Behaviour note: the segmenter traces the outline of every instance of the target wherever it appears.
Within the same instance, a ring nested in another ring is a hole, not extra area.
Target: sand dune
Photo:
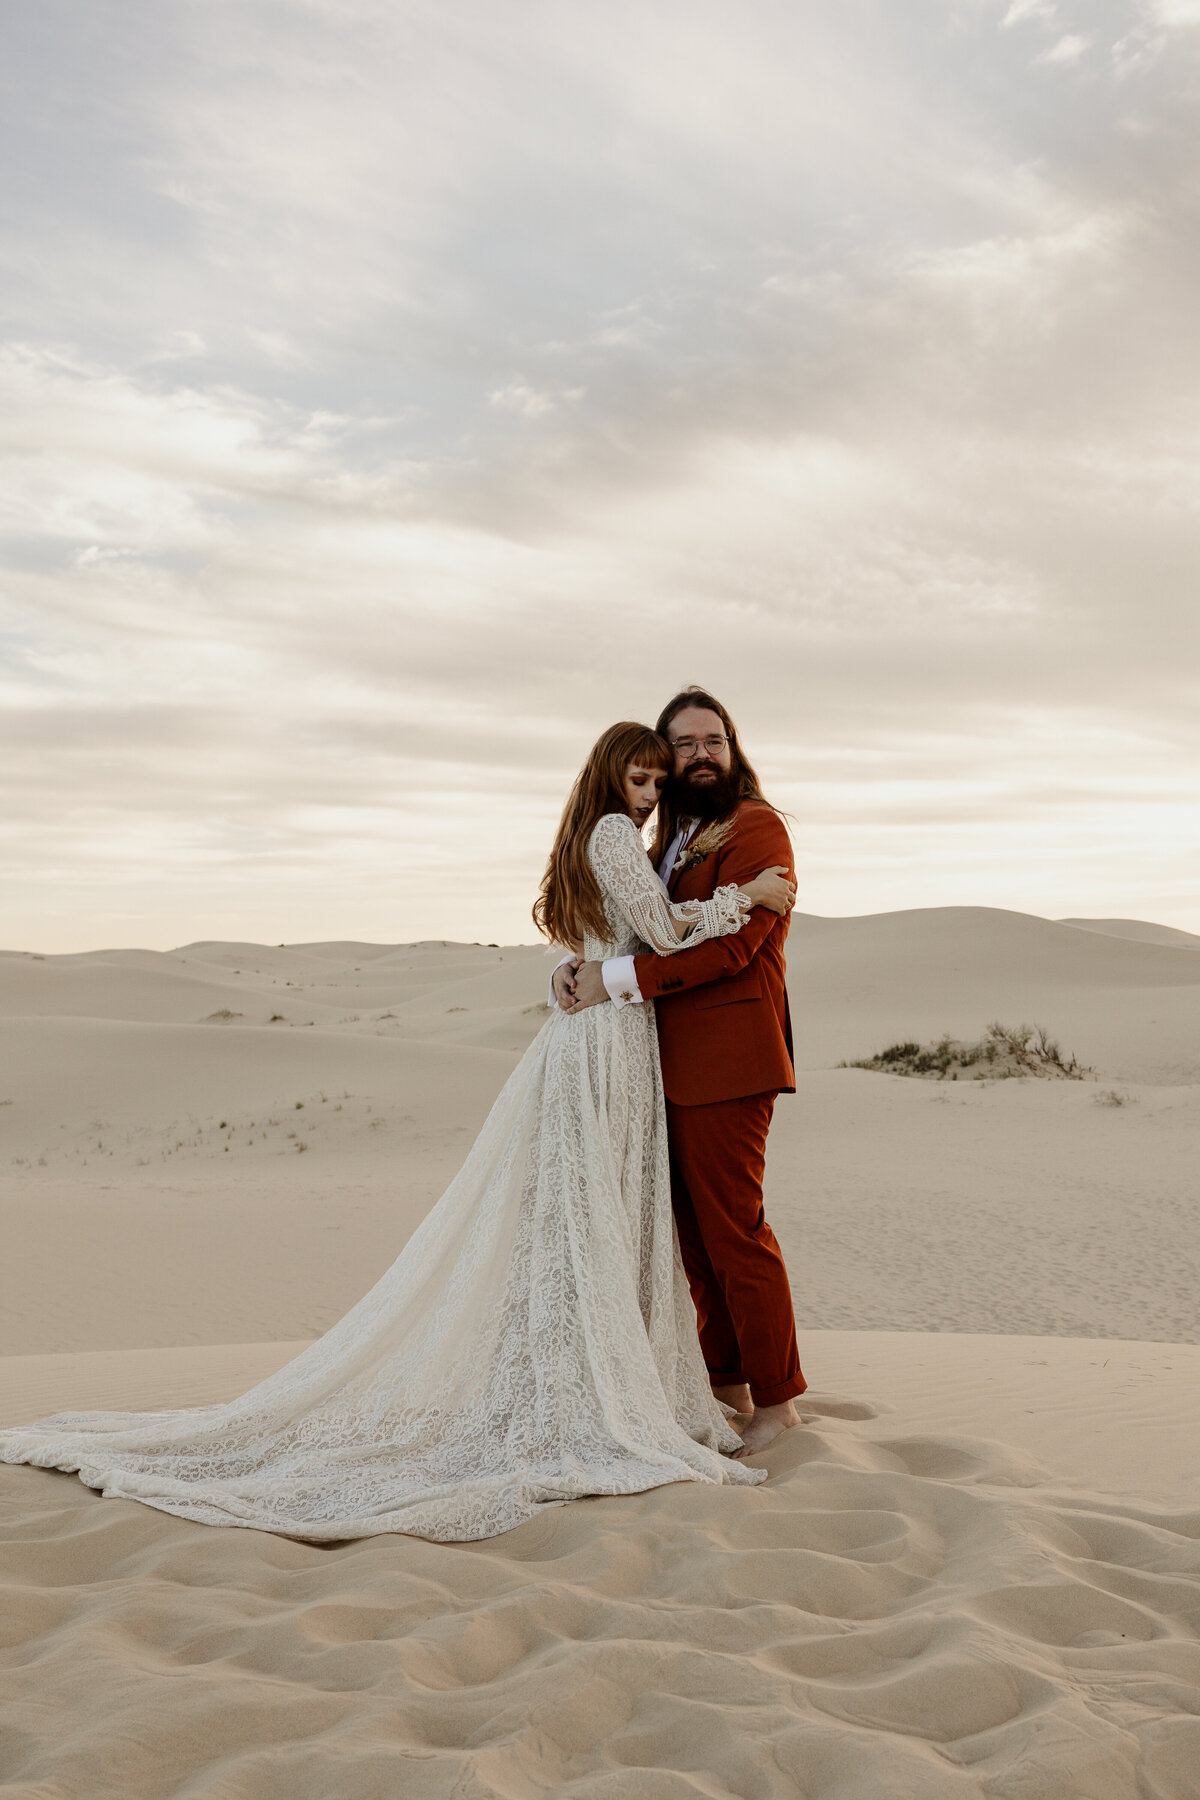
[[[0,1354],[296,1338],[324,1330],[377,1278],[449,1179],[507,1072],[540,1026],[549,955],[536,947],[192,945],[172,953],[108,952],[62,958],[0,957],[0,1224],[22,1278],[0,1297]],[[778,1105],[768,1172],[770,1209],[793,1270],[799,1316],[813,1327],[1020,1332],[1177,1339],[1200,1331],[1200,1303],[1192,1273],[1200,1254],[1194,1171],[1200,1156],[1200,966],[1189,951],[1134,943],[986,908],[796,922],[791,977],[800,1071],[798,1095]],[[951,1028],[974,1034],[991,1017],[1039,1019],[1102,1073],[1097,1083],[931,1085],[831,1067],[838,1059]]]
[[[1200,1082],[1200,970],[1187,943],[1138,940],[1133,932],[1170,934],[1170,928],[1130,923],[1119,935],[996,909],[947,907],[832,920],[797,913],[789,940],[789,976],[800,1065],[816,1069],[871,1052],[898,1036],[976,1035],[992,1017],[1040,1022],[1103,1075],[1144,1082]],[[170,952],[100,952],[63,958],[0,953],[0,1016],[102,1018],[198,1025],[222,1009],[240,1016],[224,1022],[233,1030],[251,1029],[282,1013],[277,1029],[316,1028],[360,1035],[395,1035],[520,1051],[538,1029],[545,978],[554,959],[540,947],[307,945],[283,947],[195,944]]]
[[[1148,1083],[1200,1082],[1200,966],[1189,948],[1107,936],[1013,912],[982,908],[946,908],[875,915],[860,919],[796,918],[789,939],[789,986],[796,1018],[798,1060],[808,1069],[871,1054],[891,1041],[932,1038],[944,1032],[971,1040],[988,1021],[1043,1023],[1068,1050],[1106,1076]]]
[[[310,1035],[312,1053],[331,1060],[320,1069],[292,1067],[285,1042],[278,1062],[236,1066],[248,1093],[220,1086],[201,1109],[181,1110],[177,1091],[158,1122],[149,1111],[157,1072],[152,1054],[126,1065],[140,1077],[127,1111],[88,1109],[68,1131],[29,1128],[27,1161],[0,1179],[0,1223],[18,1279],[0,1293],[0,1354],[295,1338],[325,1330],[386,1268],[452,1175],[509,1063],[501,1053],[379,1043],[377,1065],[362,1068],[363,1042]],[[1200,1301],[1194,1276],[1200,1250],[1194,1174],[1200,1155],[1200,1090],[1067,1083],[929,1084],[847,1070],[802,1074],[797,1095],[778,1104],[768,1171],[769,1209],[790,1263],[799,1318],[809,1327],[1010,1332],[1171,1339],[1200,1336]],[[0,1131],[19,1112],[0,1108]],[[73,1085],[86,1073],[66,1063]],[[220,1065],[205,1073],[217,1088]]]
[[[1097,919],[1068,918],[1059,922],[1102,934],[1167,946],[1200,949],[1200,936],[1176,928],[1145,921],[1113,918]]]
[[[1128,921],[1053,922],[982,908],[795,921],[790,974],[801,1076],[772,1131],[768,1206],[790,1262],[809,1379],[805,1426],[766,1453],[773,1480],[757,1490],[666,1489],[630,1500],[582,1502],[493,1543],[453,1548],[397,1538],[319,1549],[244,1531],[212,1531],[88,1493],[72,1476],[0,1469],[0,1794],[18,1800],[360,1800],[580,1795],[592,1800],[672,1800],[685,1795],[821,1796],[821,1800],[1185,1800],[1200,1756],[1199,1349],[1194,1269],[1200,1256],[1200,960],[1178,934]],[[203,944],[69,956],[0,955],[0,1220],[9,1257],[0,1328],[0,1417],[10,1423],[65,1405],[186,1405],[237,1393],[332,1323],[392,1259],[453,1172],[500,1084],[538,1028],[550,958],[535,947]],[[991,1018],[1042,1023],[1099,1075],[1093,1082],[924,1083],[833,1066],[898,1039],[977,1034]]]
[[[1200,1513],[1104,1499],[1048,1484],[1027,1454],[973,1438],[864,1431],[862,1403],[818,1396],[804,1407],[809,1423],[766,1453],[772,1479],[764,1489],[667,1488],[630,1499],[582,1501],[487,1544],[443,1547],[396,1537],[318,1549],[249,1531],[205,1531],[126,1502],[98,1500],[67,1475],[8,1469],[0,1553],[7,1640],[20,1650],[4,1677],[8,1718],[0,1792],[78,1797],[184,1794],[223,1800],[393,1800],[393,1796],[788,1796],[1130,1800],[1187,1794],[1197,1746],[1195,1690],[1200,1671]]]

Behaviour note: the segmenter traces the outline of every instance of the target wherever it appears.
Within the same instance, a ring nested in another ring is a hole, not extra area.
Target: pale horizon
[[[0,955],[45,960],[55,956],[93,957],[139,950],[158,955],[178,954],[201,946],[299,950],[352,946],[383,951],[420,948],[443,943],[471,948],[518,949],[542,949],[551,960],[561,955],[561,947],[550,945],[534,934],[508,939],[473,939],[440,933],[405,939],[370,938],[329,932],[323,936],[279,940],[241,936],[219,938],[193,937],[170,942],[81,943],[56,950],[39,950],[36,945],[0,944]],[[1194,937],[1200,948],[1200,936],[1164,920],[1136,919],[1110,914],[1080,914],[1056,916],[1031,913],[1028,909],[979,906],[985,910],[1033,918],[1046,923],[1072,925],[1122,940],[1139,934],[1104,930],[1115,926],[1149,926],[1152,934],[1138,941],[1169,944],[1174,940],[1152,936],[1157,928]],[[811,918],[824,924],[853,925],[872,919],[883,919],[909,912],[959,912],[973,908],[948,904],[935,907],[897,908],[875,913],[855,914],[819,914],[798,907],[793,922]]]
[[[0,370],[2,945],[40,953],[222,941],[534,942],[529,911],[566,791],[592,740],[616,718],[650,719],[682,683],[709,685],[730,709],[769,796],[793,817],[802,911],[830,918],[963,904],[1066,917],[1141,919],[1200,934],[1196,572],[1200,567],[1193,154],[1200,0],[918,0],[903,9],[863,0],[818,13],[767,0],[749,19],[706,1],[509,11],[358,0],[166,9],[131,0],[91,33],[62,0],[10,20]]]

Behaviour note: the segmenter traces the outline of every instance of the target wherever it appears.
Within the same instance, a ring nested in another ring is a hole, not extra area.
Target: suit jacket
[[[636,980],[644,1000],[655,1000],[664,1086],[668,1100],[681,1105],[700,1105],[767,1091],[795,1091],[795,1082],[784,948],[790,919],[757,906],[738,932],[668,956],[645,953],[635,957]],[[761,801],[740,802],[729,837],[708,856],[673,873],[669,888],[672,901],[711,898],[718,886],[747,883],[769,866],[784,865],[794,881],[792,846],[782,819]]]

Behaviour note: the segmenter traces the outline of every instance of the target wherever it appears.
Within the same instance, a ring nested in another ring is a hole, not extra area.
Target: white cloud
[[[207,346],[204,339],[197,332],[186,330],[176,330],[159,334],[155,349],[147,354],[143,360],[146,365],[190,360],[201,357],[206,353]]]
[[[1001,22],[1003,28],[1010,28],[1031,19],[1042,19],[1053,22],[1056,14],[1056,7],[1048,0],[1013,0]]]
[[[1092,41],[1090,37],[1077,34],[1064,34],[1049,48],[1035,59],[1038,63],[1051,64],[1078,62],[1090,46]]]
[[[2,925],[7,941],[81,945],[114,936],[531,936],[527,907],[565,786],[594,733],[616,715],[650,716],[680,680],[709,680],[738,713],[766,776],[799,820],[809,909],[841,912],[966,898],[1068,913],[1149,906],[1200,929],[1200,881],[1176,771],[1194,762],[1195,378],[1189,170],[1177,151],[1190,109],[1187,39],[1160,57],[1141,8],[1113,0],[1111,42],[1077,5],[1009,7],[1061,43],[1096,38],[1086,83],[1030,82],[1028,41],[997,33],[997,8],[888,7],[848,16],[767,0],[749,33],[715,2],[538,13],[536,27],[485,8],[287,0],[168,12],[134,1],[113,41],[74,61],[60,0],[46,0],[45,24],[24,21],[25,94],[65,100],[49,134],[38,121],[21,233],[6,238],[18,328],[0,356],[0,519],[9,548],[0,604],[0,773],[11,889],[32,897]],[[464,843],[487,884],[460,881]]]
[[[1200,0],[1147,0],[1147,9],[1151,17],[1163,26],[1169,28],[1189,28],[1200,24]]]
[[[580,387],[553,390],[534,386],[519,379],[514,379],[488,394],[489,405],[513,412],[525,418],[536,418],[555,412],[563,402],[578,401],[586,395],[586,388]]]

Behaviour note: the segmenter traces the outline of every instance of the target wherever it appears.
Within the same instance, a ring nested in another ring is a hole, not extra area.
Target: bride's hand
[[[788,877],[786,868],[781,865],[775,865],[765,870],[750,883],[742,885],[741,891],[749,896],[753,906],[761,905],[780,915],[786,915],[793,905],[796,894],[796,886]]]

